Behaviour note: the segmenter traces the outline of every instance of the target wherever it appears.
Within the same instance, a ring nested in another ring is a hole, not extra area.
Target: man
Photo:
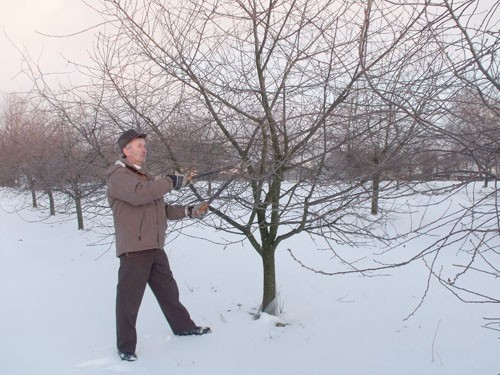
[[[117,347],[120,358],[127,361],[135,361],[137,357],[135,352],[137,343],[136,320],[145,289],[147,283],[156,298],[167,321],[175,335],[201,335],[212,332],[209,327],[199,327],[192,321],[188,312],[179,300],[179,290],[170,268],[168,259],[163,249],[168,219],[173,220],[202,217],[208,211],[208,205],[204,203],[194,206],[169,205],[164,202],[163,195],[175,189],[179,190],[190,182],[191,178],[180,175],[170,175],[164,178],[155,179],[143,169],[147,154],[146,141],[146,134],[130,129],[121,134],[118,140],[118,145],[123,154],[121,159],[109,168],[107,176],[107,197],[113,213],[117,256],[120,260],[117,289],[116,306]]]

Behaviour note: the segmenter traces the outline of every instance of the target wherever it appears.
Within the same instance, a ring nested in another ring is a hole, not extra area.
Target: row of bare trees
[[[459,178],[464,185],[474,179],[496,180],[492,195],[463,209],[466,216],[498,217],[496,178],[500,164],[500,104],[498,47],[498,0],[483,10],[477,0],[396,2],[365,0],[306,0],[257,2],[245,0],[171,2],[162,0],[95,0],[93,5],[107,23],[105,29],[96,36],[92,67],[74,65],[88,77],[87,85],[58,88],[26,57],[36,89],[28,98],[14,98],[5,109],[1,137],[2,147],[11,151],[2,155],[3,185],[21,181],[29,191],[62,191],[77,203],[102,188],[104,169],[118,156],[114,143],[119,132],[132,126],[147,131],[150,143],[149,168],[158,173],[190,169],[202,170],[240,163],[246,168],[221,195],[210,223],[247,241],[262,259],[263,288],[262,311],[277,313],[275,253],[286,241],[303,232],[320,238],[335,248],[336,242],[354,246],[367,237],[394,244],[373,231],[374,226],[382,227],[389,213],[382,202],[408,193],[415,181]],[[471,221],[464,237],[485,233],[473,249],[466,270],[472,272],[479,253],[486,262],[482,269],[498,278],[498,220]],[[444,251],[451,244],[444,240],[418,254],[409,254],[396,267]],[[346,262],[338,273],[376,271],[376,262],[364,270]],[[192,188],[198,199],[211,195],[202,185]],[[457,182],[448,194],[456,193],[463,185]],[[489,302],[498,302],[497,296],[482,296]],[[423,235],[419,228],[413,228],[414,235]],[[440,278],[431,265],[430,274]]]

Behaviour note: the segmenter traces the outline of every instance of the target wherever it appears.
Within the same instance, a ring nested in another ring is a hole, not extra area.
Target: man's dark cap
[[[144,133],[139,133],[137,130],[133,129],[129,129],[121,134],[117,141],[120,151],[122,151],[124,147],[128,145],[133,139],[140,138],[146,138],[147,135]]]

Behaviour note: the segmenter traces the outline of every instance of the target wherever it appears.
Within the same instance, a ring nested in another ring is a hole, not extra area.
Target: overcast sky
[[[91,49],[96,30],[86,32],[79,36],[68,38],[54,38],[41,35],[39,33],[54,35],[68,35],[85,29],[99,22],[99,16],[80,0],[0,0],[0,93],[27,90],[31,86],[29,80],[19,72],[23,69],[21,54],[13,44],[23,51],[27,51],[30,55],[40,66],[48,71],[66,71],[71,68],[65,63],[65,58],[71,60],[80,62],[88,56],[87,51]]]
[[[44,36],[40,34],[59,35],[67,35],[76,33],[100,22],[99,15],[80,0],[0,0],[0,93],[28,90],[31,85],[29,80],[19,72],[23,69],[21,54],[13,45],[29,54],[42,68],[44,72],[67,71],[72,68],[65,63],[65,59],[81,63],[85,63],[97,31],[94,29],[74,37],[58,38]],[[480,0],[479,4],[487,10],[496,0]],[[86,0],[95,4],[97,0]]]

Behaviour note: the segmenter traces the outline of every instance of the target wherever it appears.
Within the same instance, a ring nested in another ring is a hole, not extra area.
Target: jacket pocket
[[[137,236],[138,240],[141,241],[142,239],[142,231],[145,218],[145,209],[143,209],[142,212],[141,219],[140,219],[138,231]]]

